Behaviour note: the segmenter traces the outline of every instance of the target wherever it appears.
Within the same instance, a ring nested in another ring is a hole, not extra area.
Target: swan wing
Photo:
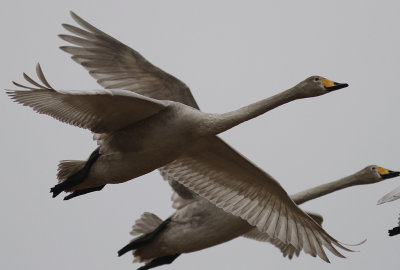
[[[400,187],[397,188],[383,196],[382,198],[378,200],[378,204],[381,204],[392,201],[399,199],[400,199]]]
[[[72,55],[72,59],[87,69],[100,85],[107,89],[123,89],[131,91],[160,100],[169,100],[176,101],[198,109],[198,107],[188,87],[182,82],[176,78],[153,65],[137,52],[93,26],[71,11],[71,16],[82,28],[63,23],[63,27],[71,33],[70,35],[60,35],[60,38],[74,45],[72,46],[63,46],[59,48]]]
[[[267,234],[260,231],[256,228],[243,235],[243,237],[263,242],[268,242],[275,246],[276,247],[281,251],[283,256],[292,259],[295,254],[297,258],[301,252],[295,248],[290,244],[286,244],[281,241],[277,238],[273,239]]]
[[[243,235],[243,237],[263,242],[268,242],[272,244],[279,249],[280,249],[284,257],[289,257],[287,258],[292,259],[295,254],[298,257],[301,251],[294,248],[292,245],[281,242],[278,238],[272,239],[268,234],[261,232],[256,228],[254,228],[254,229]],[[322,226],[322,222],[323,220],[322,216],[308,212],[307,213],[308,215],[321,226]]]
[[[188,150],[183,156],[161,168],[164,177],[177,181],[231,214],[241,217],[273,239],[279,239],[282,243],[291,245],[298,250],[302,249],[313,256],[318,256],[324,260],[329,261],[323,248],[325,247],[338,257],[345,257],[337,251],[336,247],[350,251],[327,233],[308,215],[297,206],[277,181],[239,154],[217,137],[210,136],[199,141],[197,145]]]
[[[35,81],[25,74],[24,77],[33,86],[26,86],[13,82],[17,86],[27,90],[7,90],[7,94],[15,101],[23,105],[31,107],[36,111],[42,114],[46,114],[63,122],[83,128],[88,129],[95,133],[103,133],[118,130],[145,118],[155,114],[168,106],[169,101],[161,101],[146,97],[129,91],[121,90],[104,90],[82,91],[64,91],[56,90],[50,86],[44,76],[39,63],[36,69],[37,75],[42,84]]]

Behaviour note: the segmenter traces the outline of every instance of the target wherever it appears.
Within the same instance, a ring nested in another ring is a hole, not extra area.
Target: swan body
[[[237,237],[242,236],[260,241],[266,241],[272,243],[280,249],[285,257],[289,257],[291,259],[294,255],[298,256],[301,251],[270,237],[245,221],[218,208],[206,200],[192,193],[181,185],[175,182],[170,182],[174,192],[172,196],[173,207],[177,209],[175,213],[171,215],[169,224],[151,241],[136,248],[133,252],[136,261],[145,262],[150,263],[154,259],[183,253],[187,253],[199,250],[223,243]],[[376,183],[386,179],[398,176],[398,172],[388,171],[382,174],[379,171],[382,167],[371,165],[353,174],[335,181],[311,188],[290,196],[295,203],[299,204],[351,186]],[[131,234],[135,236],[139,239],[145,235],[152,232],[163,221],[155,215],[146,212],[134,224]],[[310,216],[320,224],[322,223],[322,217],[309,213]]]
[[[188,87],[182,82],[151,64],[137,52],[91,25],[71,12],[72,17],[82,28],[69,25],[62,25],[73,35],[59,35],[63,39],[73,45],[60,48],[72,55],[72,59],[82,65],[106,90],[76,92],[55,90],[48,83],[39,66],[36,71],[41,84],[24,74],[25,79],[33,86],[15,85],[29,89],[24,91],[12,90],[7,93],[16,101],[57,119],[92,131],[99,146],[86,161],[62,161],[59,166],[58,178],[60,183],[51,189],[54,197],[63,191],[74,191],[66,199],[102,189],[106,184],[126,181],[158,168],[165,178],[183,185],[225,211],[243,219],[271,238],[328,261],[324,248],[341,257],[336,248],[348,250],[325,231],[308,215],[299,208],[275,179],[250,162],[215,135],[293,100],[322,95],[349,86],[345,84],[336,83],[320,76],[313,76],[285,91],[234,111],[222,114],[209,114],[201,112]],[[140,169],[134,162],[141,163]]]

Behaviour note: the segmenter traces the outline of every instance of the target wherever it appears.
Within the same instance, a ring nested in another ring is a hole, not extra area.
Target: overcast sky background
[[[399,89],[400,53],[400,7],[397,1],[259,1],[3,1],[0,16],[1,49],[0,54],[0,88],[13,88],[11,81],[23,82],[22,72],[34,75],[35,64],[39,61],[51,85],[60,89],[93,89],[100,88],[87,72],[57,47],[65,44],[56,35],[65,32],[60,23],[74,23],[68,13],[72,10],[89,22],[138,51],[154,64],[184,81],[191,89],[202,110],[208,112],[226,112],[272,95],[293,85],[311,75],[320,75],[336,81],[349,83],[351,87],[320,97],[292,102],[221,134],[228,143],[277,179],[290,194],[353,173],[372,163],[396,170],[400,169]],[[0,239],[0,269],[136,269],[140,264],[133,265],[131,253],[118,259],[117,251],[131,239],[129,232],[134,221],[145,211],[154,212],[163,219],[173,212],[170,202],[170,190],[157,171],[124,184],[107,186],[103,191],[65,202],[60,198],[52,199],[49,190],[56,182],[56,170],[59,159],[86,159],[96,146],[88,131],[67,125],[14,103],[3,93],[0,97],[0,119],[2,124],[0,144],[1,171],[0,176],[2,183],[0,201],[1,222]],[[383,266],[387,269],[398,267],[400,237],[389,238],[386,231],[397,223],[400,201],[376,207],[376,200],[400,184],[399,178],[374,185],[350,188],[304,204],[302,208],[324,215],[324,228],[341,242],[352,243],[368,238],[357,253],[346,253],[347,259],[336,258],[330,253],[331,265],[305,254],[290,261],[271,245],[240,238],[218,246],[179,257],[168,269],[376,269]]]

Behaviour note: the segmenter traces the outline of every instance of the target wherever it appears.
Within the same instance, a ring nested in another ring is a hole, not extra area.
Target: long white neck
[[[256,117],[269,111],[279,106],[294,100],[299,99],[304,97],[299,94],[295,87],[291,88],[273,96],[254,103],[249,105],[230,112],[225,113],[221,114],[212,114],[211,116],[212,124],[211,133],[216,134],[220,133],[229,129],[241,123]]]
[[[320,185],[300,192],[290,196],[293,201],[297,204],[301,204],[310,200],[320,197],[338,190],[357,185],[364,184],[359,181],[359,177],[355,174],[348,176],[335,181]]]

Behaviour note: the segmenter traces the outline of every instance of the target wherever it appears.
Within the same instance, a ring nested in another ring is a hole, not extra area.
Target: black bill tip
[[[329,91],[331,91],[337,90],[348,87],[349,85],[346,83],[340,83],[334,82],[334,84],[335,85],[331,86],[325,88]]]
[[[385,174],[381,175],[382,179],[388,179],[396,177],[400,175],[400,172],[398,171],[394,171],[388,170],[389,172]]]

